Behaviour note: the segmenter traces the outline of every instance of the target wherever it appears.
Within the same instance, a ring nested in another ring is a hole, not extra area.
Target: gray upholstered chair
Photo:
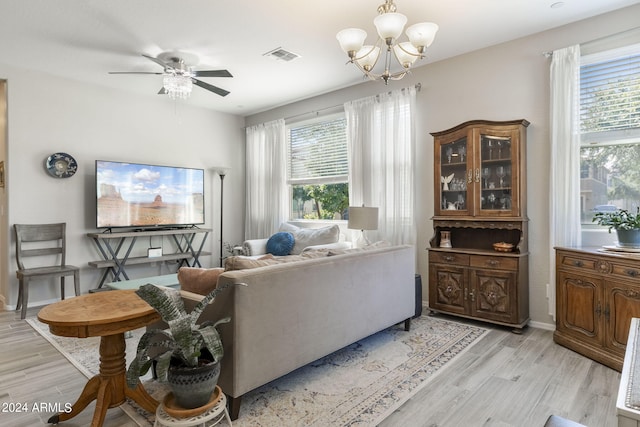
[[[66,264],[66,223],[58,223],[54,224],[14,224],[16,247],[16,259],[18,268],[16,274],[19,281],[19,292],[16,310],[21,309],[21,319],[25,318],[26,314],[30,280],[35,279],[60,278],[61,298],[65,298],[65,276],[73,276],[76,296],[80,294],[79,271],[78,267]],[[43,260],[51,261],[46,265],[42,265],[44,261],[38,266],[25,266],[26,257],[39,257]]]

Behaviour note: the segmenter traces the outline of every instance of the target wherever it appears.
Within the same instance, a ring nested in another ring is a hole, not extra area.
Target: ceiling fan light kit
[[[196,62],[198,58],[193,55],[177,52],[166,52],[158,55],[158,58],[142,54],[142,56],[150,60],[163,67],[164,73],[152,72],[111,72],[108,74],[150,74],[163,76],[163,86],[157,94],[166,94],[172,99],[189,99],[194,85],[198,86],[222,96],[227,96],[230,92],[195,78],[196,77],[233,77],[228,70],[214,70],[196,71],[186,63],[185,56],[191,62]]]
[[[409,41],[399,42],[398,39],[401,35],[407,22],[407,16],[396,12],[396,6],[393,0],[385,0],[385,3],[378,7],[378,16],[373,20],[378,34],[378,39],[374,45],[364,45],[367,35],[364,30],[355,28],[346,29],[339,32],[336,37],[342,49],[349,57],[348,63],[352,63],[362,71],[366,77],[372,80],[383,80],[387,85],[389,80],[401,80],[409,71],[415,60],[424,58],[425,52],[434,40],[438,27],[436,23],[426,22],[412,25],[406,29],[405,33]],[[384,49],[384,70],[380,73],[374,73],[373,69],[377,64]],[[391,71],[391,58],[392,54],[403,69],[396,72]]]
[[[191,77],[187,76],[179,75],[165,75],[163,78],[163,88],[165,93],[172,99],[188,99],[192,91],[193,85]]]

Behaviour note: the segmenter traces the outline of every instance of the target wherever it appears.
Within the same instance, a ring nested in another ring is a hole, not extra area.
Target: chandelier
[[[349,63],[355,64],[364,74],[368,78],[372,80],[384,80],[385,84],[390,80],[400,80],[409,72],[412,65],[416,60],[424,58],[425,51],[432,43],[438,30],[438,24],[428,22],[414,24],[407,28],[405,33],[410,41],[398,42],[407,21],[407,16],[396,12],[396,6],[392,0],[386,0],[377,8],[379,15],[373,20],[378,34],[378,39],[374,45],[364,45],[367,34],[363,29],[351,28],[340,31],[336,36],[342,49],[349,57]],[[373,71],[384,49],[384,70],[376,75]],[[402,67],[400,71],[392,72],[391,67],[391,53]]]

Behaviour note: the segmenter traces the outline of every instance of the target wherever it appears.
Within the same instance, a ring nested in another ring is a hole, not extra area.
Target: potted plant
[[[223,355],[222,341],[216,328],[219,324],[229,322],[230,318],[223,318],[214,323],[209,320],[201,324],[196,323],[207,304],[221,292],[233,284],[228,284],[212,291],[201,300],[190,313],[186,312],[183,301],[178,290],[147,284],[139,288],[136,292],[141,298],[158,311],[163,321],[169,325],[169,329],[154,329],[146,331],[141,337],[138,344],[136,357],[129,366],[126,377],[128,386],[134,389],[139,381],[139,377],[146,374],[155,363],[155,372],[159,381],[168,381],[178,405],[186,409],[198,408],[208,403],[215,388],[220,372],[220,361]]]
[[[618,238],[618,244],[620,247],[635,248],[640,248],[640,206],[634,215],[623,209],[605,212],[597,212],[592,221],[600,225],[608,227],[609,234],[615,228]]]

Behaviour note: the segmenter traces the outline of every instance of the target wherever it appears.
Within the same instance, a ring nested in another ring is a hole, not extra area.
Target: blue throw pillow
[[[284,256],[289,254],[293,248],[294,244],[294,237],[292,233],[286,232],[278,232],[270,237],[267,242],[267,253],[273,254],[275,256]]]

